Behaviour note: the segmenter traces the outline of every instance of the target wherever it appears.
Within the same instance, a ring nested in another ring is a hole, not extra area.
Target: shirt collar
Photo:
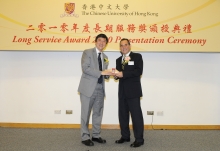
[[[130,52],[125,55],[123,55],[123,58],[129,56],[131,52],[132,51],[128,51]]]
[[[97,56],[100,52],[102,56],[102,52],[100,51],[96,48],[96,49]]]

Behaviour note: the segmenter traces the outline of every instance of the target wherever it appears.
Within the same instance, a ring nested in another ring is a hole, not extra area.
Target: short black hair
[[[123,38],[121,39],[119,45],[121,42],[122,41],[126,40],[130,46],[130,42],[129,39],[125,38]]]
[[[96,43],[98,38],[102,38],[106,39],[106,45],[108,42],[108,37],[104,34],[100,34],[96,36],[95,41]]]

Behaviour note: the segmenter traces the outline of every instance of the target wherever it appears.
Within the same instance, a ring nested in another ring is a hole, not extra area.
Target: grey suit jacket
[[[99,76],[100,78],[101,72],[100,70],[99,72],[99,67],[97,53],[95,48],[90,49],[84,50],[81,60],[82,74],[80,82],[78,89],[79,92],[88,97],[91,97],[94,91],[98,81]],[[103,56],[102,61],[102,66],[103,70],[107,69],[108,67],[108,62],[106,62],[105,63],[104,58],[109,58],[103,53],[102,52]],[[103,83],[104,93],[105,95],[105,81],[103,78]],[[105,78],[109,78],[107,77],[109,76],[105,77]],[[104,76],[102,77],[104,78]]]

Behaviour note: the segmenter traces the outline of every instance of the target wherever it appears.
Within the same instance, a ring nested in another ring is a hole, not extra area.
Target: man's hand
[[[122,78],[123,76],[123,72],[119,71],[121,72],[116,72],[115,75],[115,77]]]
[[[118,73],[120,72],[116,69],[115,70],[115,74]]]
[[[112,72],[112,69],[108,69],[103,71],[102,70],[101,75],[114,75],[116,74]]]

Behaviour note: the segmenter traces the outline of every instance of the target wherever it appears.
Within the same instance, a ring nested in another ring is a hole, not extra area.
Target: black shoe
[[[87,146],[94,146],[94,143],[89,139],[81,142]]]
[[[143,142],[138,142],[137,141],[133,142],[130,146],[131,147],[139,147],[145,143]]]
[[[96,141],[96,142],[104,144],[105,142],[106,144],[106,140],[101,138],[102,137],[97,138],[93,138],[92,136],[92,141]]]
[[[115,141],[115,143],[120,144],[124,143],[125,142],[130,142],[130,138],[128,139],[120,138],[120,139]]]

